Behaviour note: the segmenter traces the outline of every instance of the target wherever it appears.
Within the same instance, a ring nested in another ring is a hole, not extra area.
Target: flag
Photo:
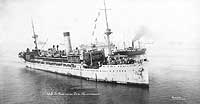
[[[96,29],[96,25],[95,23],[94,30]]]
[[[97,18],[96,18],[94,22],[97,22]]]
[[[98,18],[100,16],[100,12],[98,12]]]
[[[100,17],[100,12],[98,12],[98,14],[95,20],[95,22],[97,22],[99,15]]]
[[[94,30],[92,33],[92,36],[94,36]]]

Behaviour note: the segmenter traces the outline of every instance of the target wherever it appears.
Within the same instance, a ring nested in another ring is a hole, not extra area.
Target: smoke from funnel
[[[136,33],[136,34],[132,41],[135,42],[135,41],[140,39],[140,38],[146,34],[146,29],[143,25]]]

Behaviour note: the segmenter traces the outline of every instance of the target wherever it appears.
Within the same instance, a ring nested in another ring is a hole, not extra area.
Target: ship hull
[[[146,50],[144,47],[143,49],[131,50],[122,50],[115,52],[114,51],[114,55],[126,55],[130,57],[137,55],[141,55],[145,54]]]
[[[141,65],[137,64],[119,65],[103,65],[97,69],[88,68],[84,68],[83,65],[79,64],[66,63],[58,66],[56,65],[51,65],[43,63],[39,63],[25,62],[26,66],[27,67],[33,69],[38,69],[44,71],[61,74],[69,76],[74,76],[82,78],[89,80],[104,82],[109,82],[123,84],[136,84],[145,85],[149,85],[149,81],[148,70],[144,70],[144,68],[142,72],[140,71],[142,67]]]

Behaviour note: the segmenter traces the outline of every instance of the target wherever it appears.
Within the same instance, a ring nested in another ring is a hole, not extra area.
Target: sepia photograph
[[[200,0],[0,0],[0,104],[200,104]]]

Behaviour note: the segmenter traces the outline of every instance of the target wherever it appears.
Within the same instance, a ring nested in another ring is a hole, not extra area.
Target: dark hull
[[[114,55],[127,55],[129,57],[137,55],[140,55],[145,54],[146,50],[146,48],[144,48],[140,49],[128,50],[121,50],[114,52]]]

